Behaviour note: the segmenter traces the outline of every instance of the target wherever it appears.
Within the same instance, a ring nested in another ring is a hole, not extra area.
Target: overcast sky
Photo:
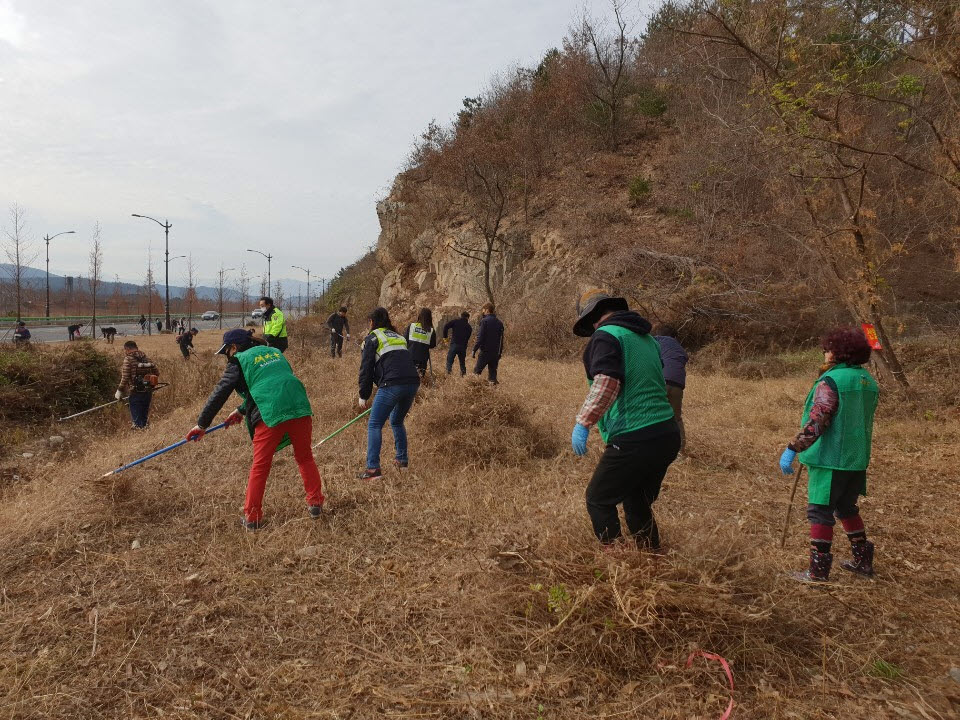
[[[230,268],[245,262],[253,275],[263,272],[265,260],[244,250],[253,247],[274,254],[273,279],[302,275],[290,265],[310,267],[315,276],[329,276],[358,257],[378,236],[375,200],[387,192],[414,139],[433,117],[445,122],[455,114],[463,97],[480,93],[492,75],[515,64],[533,65],[548,48],[559,45],[582,0],[405,0],[256,2],[247,0],[0,0],[0,226],[10,228],[6,208],[15,201],[24,206],[41,267],[44,234],[74,229],[78,234],[57,238],[51,245],[51,271],[85,275],[93,221],[102,223],[107,276],[138,282],[145,272],[149,242],[159,263],[164,230],[149,221],[130,217],[135,212],[171,221],[170,256],[192,253],[203,280],[210,281],[221,261]],[[184,260],[171,263],[171,284],[183,281]]]

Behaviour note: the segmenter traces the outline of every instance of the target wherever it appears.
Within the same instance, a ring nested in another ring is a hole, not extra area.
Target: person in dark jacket
[[[667,396],[658,343],[650,334],[651,324],[637,313],[629,310],[626,300],[594,290],[583,295],[577,305],[578,319],[574,327],[574,335],[591,338],[584,351],[583,363],[591,389],[577,417],[571,440],[576,456],[586,455],[590,427],[597,425],[606,448],[586,490],[587,509],[597,538],[606,546],[619,542],[622,535],[617,506],[622,503],[629,531],[640,549],[660,550],[660,534],[652,509],[669,466],[675,459],[680,449],[680,434]]]
[[[496,317],[494,304],[488,302],[482,308],[482,315],[473,351],[473,356],[477,361],[474,371],[475,375],[481,375],[484,369],[488,368],[488,377],[491,384],[498,384],[497,373],[504,346],[504,324]],[[479,350],[479,357],[476,356]]]
[[[370,313],[370,334],[364,339],[359,377],[359,405],[361,409],[371,408],[368,426],[368,445],[365,471],[358,476],[362,479],[376,479],[382,477],[380,458],[383,426],[389,417],[394,436],[396,455],[395,464],[400,470],[408,467],[407,437],[404,425],[404,419],[412,406],[420,385],[420,377],[404,338],[395,331],[386,308],[378,307]],[[375,383],[378,391],[370,407],[370,398]]]
[[[330,349],[331,357],[342,357],[342,352],[344,339],[350,339],[350,334],[349,323],[347,317],[347,307],[341,306],[337,312],[330,315],[325,323],[331,332],[330,339]]]
[[[290,443],[304,485],[309,515],[314,518],[320,517],[324,500],[321,477],[311,449],[312,423],[312,410],[303,384],[295,375],[281,351],[252,336],[251,331],[236,327],[224,333],[222,346],[217,354],[227,355],[227,365],[220,380],[209,397],[198,418],[196,426],[187,433],[186,440],[200,441],[217,414],[235,390],[245,401],[225,419],[227,426],[238,424],[245,419],[248,431],[253,441],[253,461],[249,475],[242,524],[247,530],[258,530],[264,525],[262,503],[266,483],[275,453]]]
[[[661,325],[655,338],[659,345],[668,400],[673,408],[681,438],[681,453],[685,447],[685,430],[682,418],[682,406],[686,377],[685,367],[688,361],[687,352],[676,338],[677,332],[673,326],[667,325]]]
[[[417,322],[407,326],[406,338],[413,361],[419,372],[421,379],[425,376],[430,360],[430,350],[436,347],[437,337],[432,321],[432,312],[427,308],[421,308]]]
[[[470,314],[464,311],[460,317],[446,323],[443,329],[443,338],[447,340],[449,332],[451,334],[449,350],[447,354],[446,369],[448,375],[452,373],[454,359],[458,359],[461,371],[461,376],[465,376],[467,372],[465,358],[470,338],[473,331],[469,321]]]
[[[83,322],[78,324],[70,325],[68,327],[69,340],[72,341],[78,339],[80,330],[84,326]]]
[[[157,367],[143,352],[139,350],[136,342],[131,340],[124,343],[124,356],[121,372],[121,381],[114,398],[119,401],[127,396],[133,429],[140,430],[147,428],[150,407],[152,399],[152,392],[157,383],[159,371]]]
[[[193,339],[199,332],[197,328],[192,328],[189,332],[185,332],[178,336],[177,342],[184,359],[190,359],[190,352],[193,348]]]
[[[158,333],[162,332],[162,323],[161,319],[157,319],[156,324]]]
[[[142,314],[137,322],[141,328],[141,334],[144,334],[146,332],[147,320],[143,314]]]
[[[13,336],[14,345],[29,345],[30,343],[31,334],[24,321],[18,321]]]

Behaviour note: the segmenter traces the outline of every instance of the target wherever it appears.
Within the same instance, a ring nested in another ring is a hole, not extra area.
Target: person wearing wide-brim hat
[[[291,444],[305,490],[309,515],[314,518],[321,516],[324,499],[321,488],[321,477],[311,449],[312,425],[312,411],[304,385],[294,374],[288,362],[279,349],[268,346],[245,329],[235,327],[223,335],[223,344],[216,354],[227,355],[227,365],[220,380],[208,399],[198,418],[196,426],[187,434],[186,439],[196,441],[201,439],[217,414],[235,390],[243,399],[244,403],[226,418],[227,426],[245,421],[253,442],[253,463],[250,470],[244,508],[243,526],[249,530],[257,530],[264,524],[262,508],[263,495],[275,452]]]
[[[650,335],[651,323],[630,309],[625,299],[595,289],[583,294],[577,304],[578,319],[573,329],[575,335],[590,338],[582,359],[591,390],[577,416],[571,443],[577,456],[586,455],[590,427],[597,426],[605,448],[586,491],[587,509],[597,538],[605,545],[617,544],[623,536],[616,506],[622,503],[628,528],[639,548],[659,551],[661,546],[659,530],[652,509],[669,465],[677,458],[681,440],[673,409],[668,401],[658,342]]]

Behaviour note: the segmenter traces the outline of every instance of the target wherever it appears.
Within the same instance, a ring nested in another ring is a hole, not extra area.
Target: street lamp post
[[[50,296],[49,273],[49,246],[52,239],[64,234],[74,234],[76,231],[65,231],[51,236],[49,234],[44,238],[46,245],[46,296],[45,315],[48,321],[50,317]]]
[[[267,259],[268,265],[268,274],[267,295],[269,296],[272,294],[271,285],[272,280],[271,275],[271,266],[272,254],[266,254],[258,250],[249,249],[246,251],[256,253],[261,255]]]
[[[167,221],[162,223],[154,218],[148,216],[137,214],[131,214],[134,217],[149,219],[155,222],[165,229],[165,319],[166,329],[169,331],[171,327],[169,307],[169,264],[170,260],[169,253],[169,229],[173,226]]]
[[[290,266],[295,269],[299,269],[305,272],[307,276],[307,304],[305,314],[307,317],[310,313],[310,282],[311,272],[309,268],[305,268],[298,266]]]

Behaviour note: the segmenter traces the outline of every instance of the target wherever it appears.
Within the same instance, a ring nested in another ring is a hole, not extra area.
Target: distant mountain
[[[274,286],[279,282],[282,288],[286,304],[298,302],[301,295],[306,296],[307,286],[305,281],[285,279],[273,280]],[[72,281],[75,290],[87,290],[86,277],[81,275],[72,277],[50,273],[50,286],[52,292],[59,292],[67,288],[68,284]],[[44,270],[26,266],[21,269],[25,284],[35,288],[44,286],[46,274]],[[208,301],[215,301],[217,297],[217,287],[203,285],[195,287],[198,299]],[[143,284],[119,282],[120,293],[126,295],[134,295],[142,291]],[[8,263],[0,263],[0,283],[10,283],[15,266]],[[260,297],[258,279],[252,278],[249,299],[251,303]],[[187,289],[181,286],[170,285],[170,298],[181,298],[185,296]],[[231,301],[239,299],[239,294],[234,287],[224,287],[224,298]],[[319,296],[322,288],[321,280],[312,278],[310,292],[315,297]],[[108,295],[113,293],[118,283],[104,280],[102,294]],[[164,289],[162,280],[156,285],[162,294]]]

